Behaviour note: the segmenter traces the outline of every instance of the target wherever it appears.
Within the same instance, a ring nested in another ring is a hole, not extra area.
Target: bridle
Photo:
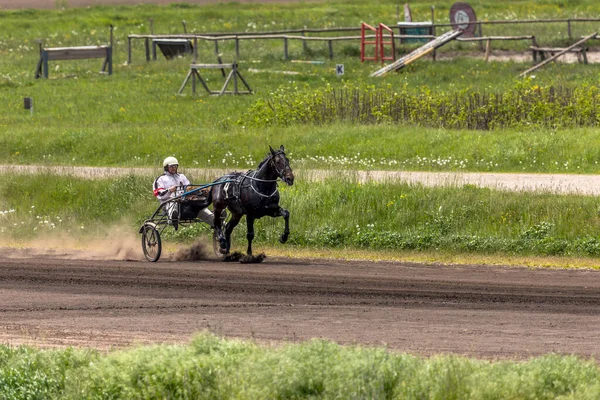
[[[277,151],[277,152],[271,155],[271,158],[269,162],[270,162],[273,168],[281,179],[284,180],[285,172],[289,169],[291,169],[288,162],[285,163],[285,165],[282,170],[279,170],[276,165],[274,161],[275,157],[282,154],[285,160],[285,155],[283,151]]]
[[[272,168],[277,172],[278,178],[271,180],[267,180],[253,177],[248,174],[243,175],[245,178],[250,179],[250,186],[253,191],[257,194],[262,197],[269,198],[275,195],[278,191],[277,184],[275,185],[275,189],[270,195],[266,195],[258,191],[254,186],[253,181],[263,182],[270,183],[276,183],[278,179],[284,179],[285,173],[290,168],[289,163],[286,162],[284,168],[280,170],[277,167],[274,161],[275,157],[282,154],[284,155],[283,151],[279,151],[270,155],[270,160],[267,162],[271,163]],[[259,171],[253,171],[254,175]]]

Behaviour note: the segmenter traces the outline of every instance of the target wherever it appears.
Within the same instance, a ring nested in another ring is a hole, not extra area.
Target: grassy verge
[[[439,129],[391,125],[368,125],[334,124],[325,126],[281,127],[223,130],[208,130],[199,137],[198,131],[190,127],[160,129],[161,124],[157,123],[152,129],[147,130],[134,124],[115,127],[88,126],[43,132],[37,135],[27,134],[25,125],[0,134],[0,160],[6,164],[74,165],[136,167],[159,167],[166,155],[175,154],[185,168],[227,168],[243,170],[255,168],[267,153],[269,144],[275,147],[283,144],[295,170],[314,169],[387,170],[500,172],[577,173],[599,173],[600,145],[597,128],[568,129],[552,131],[537,129],[526,132],[516,129],[507,129],[488,132]]]
[[[600,200],[594,197],[545,193],[516,193],[480,188],[471,185],[430,188],[415,184],[393,183],[375,183],[363,184],[343,179],[330,179],[317,183],[298,182],[292,187],[280,187],[283,206],[291,211],[291,235],[288,244],[301,249],[341,249],[372,250],[378,252],[411,251],[509,255],[596,257],[600,254],[600,218],[598,214]],[[18,239],[54,235],[57,231],[80,237],[106,234],[106,227],[125,220],[133,233],[158,205],[149,192],[154,177],[129,176],[108,180],[88,180],[66,176],[54,176],[41,174],[0,179],[0,218],[4,219],[0,232],[4,236]],[[258,246],[276,243],[283,229],[283,220],[265,218],[257,222],[255,242]],[[209,228],[202,223],[175,230],[164,231],[167,241],[186,243],[209,233]],[[243,247],[245,242],[245,227],[242,223],[234,232],[234,244]]]
[[[267,347],[248,342],[221,339],[208,334],[197,335],[187,346],[165,346],[140,347],[103,354],[87,350],[34,350],[26,347],[14,348],[0,346],[0,388],[5,398],[18,399],[43,398],[47,399],[172,398],[219,399],[309,398],[397,398],[410,399],[433,398],[478,398],[593,399],[600,395],[600,370],[595,362],[571,356],[548,355],[523,362],[507,361],[486,361],[448,355],[425,358],[404,354],[396,354],[385,349],[338,345],[320,340],[277,347]]]

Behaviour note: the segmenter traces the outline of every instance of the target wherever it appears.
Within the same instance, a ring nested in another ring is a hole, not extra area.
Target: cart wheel
[[[213,248],[214,253],[216,257],[220,259],[224,258],[227,254],[222,253],[218,236],[217,229],[213,228],[212,240]],[[221,226],[223,230],[225,226],[228,215],[226,210],[223,210],[221,214]]]
[[[156,262],[160,258],[162,247],[161,240],[159,232],[154,225],[147,224],[143,226],[142,235],[142,248],[146,259],[151,262]]]

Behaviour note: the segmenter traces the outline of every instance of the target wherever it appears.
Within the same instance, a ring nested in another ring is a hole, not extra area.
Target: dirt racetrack
[[[228,337],[251,338],[261,342],[302,341],[312,338],[326,338],[345,344],[386,345],[395,350],[425,355],[447,352],[487,358],[521,358],[554,352],[599,357],[600,351],[600,271],[582,270],[549,270],[506,267],[419,265],[414,264],[280,259],[267,258],[262,264],[244,264],[215,261],[150,263],[146,262],[66,260],[45,258],[0,258],[0,341],[5,344],[31,344],[43,346],[88,346],[102,349],[154,342],[186,342],[195,332],[205,330]]]

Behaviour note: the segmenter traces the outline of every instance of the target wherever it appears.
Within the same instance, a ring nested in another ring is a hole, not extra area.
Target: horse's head
[[[294,177],[293,172],[289,164],[289,161],[285,154],[283,145],[281,145],[279,150],[274,150],[270,145],[271,157],[271,164],[273,168],[281,179],[284,182],[288,185],[293,185]]]

